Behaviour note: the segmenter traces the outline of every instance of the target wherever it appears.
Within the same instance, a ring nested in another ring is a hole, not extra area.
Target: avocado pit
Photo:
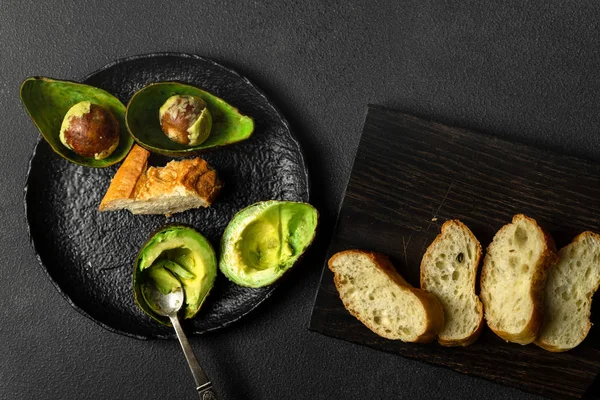
[[[65,115],[61,127],[59,137],[62,144],[69,149],[82,156],[101,160],[106,158],[112,154],[119,144],[119,124],[116,118],[109,110],[102,106],[94,104],[89,101],[82,101],[71,107]]]
[[[205,103],[200,97],[189,95],[175,95],[168,98],[159,110],[159,117],[162,129],[169,139],[173,141],[184,145],[195,146],[200,144],[208,138],[212,127],[212,117]]]

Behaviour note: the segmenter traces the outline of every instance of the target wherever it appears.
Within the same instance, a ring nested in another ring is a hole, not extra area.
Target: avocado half
[[[133,144],[133,140],[129,134],[126,126],[125,115],[126,110],[124,105],[113,95],[101,89],[84,84],[67,81],[56,80],[44,77],[30,77],[23,82],[20,91],[21,100],[27,112],[44,138],[55,152],[67,160],[80,165],[91,167],[107,167],[120,161],[127,155]],[[119,143],[116,149],[106,158],[100,160],[79,155],[69,149],[61,143],[60,138],[61,124],[67,112],[76,104],[84,101],[89,101],[109,109],[119,122]]]
[[[171,225],[160,230],[156,233],[144,244],[135,261],[133,277],[134,296],[137,304],[151,317],[161,323],[169,325],[168,318],[158,315],[154,311],[144,295],[144,285],[153,284],[165,294],[182,287],[185,297],[185,303],[182,307],[185,319],[191,318],[196,315],[213,286],[217,271],[217,259],[213,248],[208,240],[193,228],[182,225]]]
[[[150,151],[169,156],[182,156],[193,155],[210,148],[232,144],[249,138],[254,130],[254,122],[252,118],[241,114],[238,110],[223,100],[208,92],[192,86],[176,82],[164,82],[150,84],[135,93],[127,105],[126,120],[128,130],[138,144]],[[190,146],[174,142],[166,136],[161,127],[159,115],[159,109],[173,95],[188,95],[198,97],[204,101],[209,112],[212,117],[212,126],[208,138],[198,145]]]
[[[318,222],[318,212],[312,205],[305,203],[273,200],[256,203],[245,208],[236,214],[226,228],[221,240],[221,252],[219,267],[225,276],[238,285],[256,288],[272,284],[291,268],[312,242],[315,236]]]

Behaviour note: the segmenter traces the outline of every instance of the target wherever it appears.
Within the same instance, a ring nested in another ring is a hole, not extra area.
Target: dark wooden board
[[[444,221],[457,218],[468,224],[485,249],[496,231],[518,213],[524,213],[534,218],[554,236],[557,246],[562,247],[583,230],[600,231],[600,165],[480,134],[416,118],[393,110],[370,105],[366,118],[362,136],[328,256],[340,250],[357,248],[380,252],[389,255],[396,268],[412,284],[418,287],[420,260],[426,248],[434,239]],[[437,344],[419,345],[387,340],[375,335],[345,310],[334,287],[332,273],[325,267],[310,323],[310,330],[445,367],[553,398],[587,397],[596,389],[593,383],[600,369],[600,328],[594,326],[587,338],[577,349],[564,353],[550,353],[533,345],[523,346],[503,342],[486,327],[477,343],[465,348],[445,348]],[[593,318],[600,314],[592,310]]]

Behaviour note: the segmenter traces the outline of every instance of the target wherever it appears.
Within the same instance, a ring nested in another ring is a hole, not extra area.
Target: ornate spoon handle
[[[196,389],[201,400],[218,400],[218,397],[212,387],[212,384],[202,369],[193,351],[181,326],[176,315],[172,317],[169,317],[174,328],[191,371],[196,384]]]

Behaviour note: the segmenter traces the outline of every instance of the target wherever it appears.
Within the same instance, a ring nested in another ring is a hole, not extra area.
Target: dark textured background
[[[29,74],[78,79],[116,58],[157,51],[180,51],[200,54],[237,69],[266,91],[288,117],[306,151],[313,180],[313,200],[324,215],[320,239],[293,275],[262,308],[231,328],[190,341],[225,399],[496,398],[534,398],[525,393],[308,332],[307,328],[326,244],[356,149],[367,103],[378,103],[418,115],[563,152],[600,160],[598,99],[600,91],[600,5],[593,1],[545,2],[522,1],[502,2],[389,1],[293,1],[251,2],[226,1],[130,2],[121,6],[86,2],[0,0],[0,114],[2,143],[0,161],[0,244],[0,399],[133,399],[194,398],[192,381],[176,341],[142,342],[107,332],[69,307],[40,270],[27,240],[21,195],[28,160],[37,137],[18,99],[19,83]]]

